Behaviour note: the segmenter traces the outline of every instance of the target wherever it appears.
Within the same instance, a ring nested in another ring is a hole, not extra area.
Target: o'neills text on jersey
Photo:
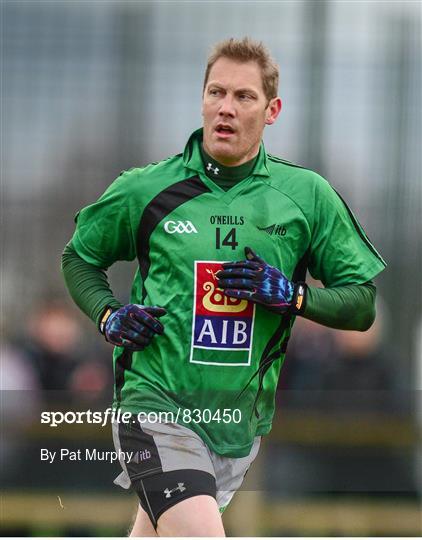
[[[210,217],[210,223],[214,225],[214,224],[221,225],[243,225],[244,223],[244,217],[242,216],[224,215],[214,215]]]

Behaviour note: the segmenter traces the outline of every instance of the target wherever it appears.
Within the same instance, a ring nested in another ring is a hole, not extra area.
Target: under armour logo
[[[187,222],[179,221],[167,221],[164,225],[164,229],[166,233],[171,234],[178,233],[180,234],[185,233],[189,234],[198,232],[194,225],[193,225],[191,221],[185,221]]]
[[[179,482],[177,487],[174,488],[170,490],[171,489],[167,488],[164,491],[165,495],[166,493],[166,498],[171,498],[172,493],[176,492],[175,491],[183,492],[187,489],[184,487],[184,483],[181,483]]]
[[[219,175],[218,174],[220,171],[221,170],[217,167],[213,167],[212,163],[208,163],[207,165],[207,169],[208,171],[212,170],[215,175]]]

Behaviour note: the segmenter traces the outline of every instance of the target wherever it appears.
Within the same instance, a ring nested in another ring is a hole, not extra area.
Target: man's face
[[[211,68],[204,92],[202,109],[204,133],[204,150],[222,164],[228,166],[240,165],[252,159],[258,152],[265,124],[273,124],[281,109],[281,98],[274,98],[268,102],[263,89],[261,71],[259,65],[254,61],[241,63],[221,56]]]

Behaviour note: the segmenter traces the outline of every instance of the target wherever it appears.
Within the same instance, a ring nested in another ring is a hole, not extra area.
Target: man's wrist
[[[116,311],[119,308],[110,306],[106,306],[101,313],[100,318],[99,316],[98,328],[101,334],[105,335],[105,326],[108,320],[112,313]]]
[[[290,311],[291,315],[302,315],[304,312],[306,307],[307,293],[308,287],[305,282],[296,282],[295,285]]]

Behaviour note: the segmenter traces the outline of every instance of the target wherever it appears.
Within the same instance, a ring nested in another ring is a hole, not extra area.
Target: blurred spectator
[[[331,408],[347,410],[363,409],[376,411],[394,405],[395,400],[391,399],[394,386],[392,353],[383,345],[382,334],[384,323],[384,315],[382,310],[378,310],[376,321],[367,332],[332,330],[304,319],[298,320],[288,350],[286,364],[282,371],[280,386],[282,390],[280,398],[286,405],[312,407],[319,409]]]
[[[333,335],[337,348],[337,356],[329,366],[325,374],[323,388],[331,390],[392,390],[392,378],[390,374],[392,365],[390,355],[381,345],[381,331],[382,323],[381,316],[379,315],[371,328],[367,332],[338,331]]]
[[[394,365],[400,364],[401,357],[385,347],[384,335],[386,312],[378,306],[376,321],[368,331],[362,332],[331,330],[303,319],[296,322],[301,331],[295,332],[289,345],[285,367],[282,371],[278,405],[281,405],[280,423],[282,436],[280,440],[270,439],[267,449],[267,467],[272,473],[266,477],[268,489],[280,495],[325,492],[340,494],[363,492],[369,494],[413,493],[415,489],[414,472],[409,465],[408,444],[405,433],[409,391],[400,391],[394,376]]]
[[[102,359],[92,358],[82,340],[82,329],[75,313],[65,304],[57,302],[52,302],[43,305],[31,312],[28,322],[28,333],[21,346],[21,350],[30,363],[38,378],[40,387],[44,391],[68,391],[71,395],[83,392],[93,397],[110,390],[112,373],[107,358],[107,365]]]
[[[378,412],[397,409],[398,402],[405,402],[395,391],[394,384],[392,355],[382,343],[381,336],[383,321],[382,315],[378,313],[377,319],[371,328],[365,332],[338,331],[334,335],[335,342],[337,347],[337,354],[324,374],[323,389],[330,392],[329,404],[334,404],[337,410]]]
[[[337,345],[334,339],[334,335],[336,331],[303,318],[298,318],[295,324],[294,330],[288,348],[285,364],[282,369],[279,388],[289,390],[320,390],[323,386],[324,376],[328,368],[337,354]]]
[[[36,372],[31,364],[27,360],[24,354],[15,347],[9,343],[0,343],[0,367],[1,371],[0,384],[1,391],[11,390],[9,391],[31,391],[36,394],[40,387],[39,381]]]
[[[346,390],[357,389],[365,390],[388,389],[392,380],[388,373],[388,364],[385,352],[381,350],[380,342],[381,327],[382,323],[379,315],[372,327],[366,332],[340,331],[334,332],[334,338],[337,348],[337,357],[328,367],[323,386],[328,389],[342,389]]]
[[[36,371],[42,390],[65,390],[69,388],[69,383],[72,372],[77,368],[79,357],[78,347],[81,336],[79,324],[71,312],[63,305],[56,303],[42,305],[30,313],[28,321],[28,334],[21,345],[23,351]]]
[[[25,446],[23,434],[28,426],[38,420],[41,407],[40,387],[36,372],[21,352],[15,347],[8,343],[0,343],[0,379],[1,401],[0,476],[2,483],[17,473],[22,456],[25,455]]]

